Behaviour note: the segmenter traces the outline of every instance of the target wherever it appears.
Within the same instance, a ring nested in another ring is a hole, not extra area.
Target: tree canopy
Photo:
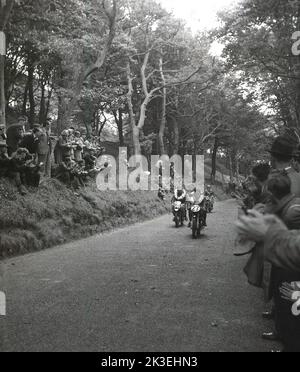
[[[5,31],[7,38],[7,52],[5,66],[5,107],[8,124],[17,120],[21,116],[26,116],[31,127],[37,122],[42,124],[51,118],[58,133],[67,126],[86,127],[88,134],[99,135],[112,120],[118,131],[120,144],[129,146],[132,153],[157,154],[208,154],[225,157],[232,173],[247,172],[252,163],[263,159],[269,136],[285,129],[300,134],[300,84],[299,56],[292,55],[292,44],[287,43],[299,25],[300,5],[279,0],[245,0],[235,10],[219,15],[224,25],[212,33],[202,32],[192,33],[182,20],[178,19],[154,0],[24,0],[19,2],[11,0],[1,1],[0,29]],[[217,39],[224,44],[223,58],[214,57],[211,52],[212,42]]]

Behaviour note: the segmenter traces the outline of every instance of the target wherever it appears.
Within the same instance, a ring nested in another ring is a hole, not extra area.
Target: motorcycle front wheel
[[[192,233],[193,239],[197,239],[198,224],[197,219],[198,218],[193,218],[192,229]]]
[[[179,227],[180,222],[178,214],[175,214],[175,224],[176,228],[180,228]]]

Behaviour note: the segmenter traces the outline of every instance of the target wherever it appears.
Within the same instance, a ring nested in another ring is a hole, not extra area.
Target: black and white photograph
[[[150,368],[201,368],[201,353],[300,353],[300,0],[0,0],[0,353],[95,353],[95,367],[131,370]]]

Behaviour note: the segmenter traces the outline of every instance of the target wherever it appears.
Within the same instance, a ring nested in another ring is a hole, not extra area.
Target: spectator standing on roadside
[[[296,151],[297,151],[297,146],[291,138],[286,136],[277,137],[272,146],[271,150],[269,151],[272,157],[272,162],[276,170],[285,170],[287,173],[291,181],[291,191],[295,196],[300,197],[300,173],[298,173],[292,165],[292,161]]]
[[[83,159],[83,154],[84,142],[82,136],[81,138],[81,134],[79,131],[75,131],[74,136],[75,136],[74,139],[75,148],[74,151],[74,157],[76,162],[81,162]]]
[[[26,148],[29,152],[31,154],[35,156],[37,153],[37,144],[39,140],[40,130],[38,127],[35,127],[29,134],[25,134],[19,145],[22,148]]]
[[[37,163],[41,165],[40,170],[42,179],[46,176],[46,163],[49,156],[50,148],[49,141],[49,137],[44,127],[40,128],[39,126],[38,140],[37,143]]]
[[[291,279],[300,278],[300,230],[289,231],[285,224],[276,217],[270,215],[264,216],[256,211],[249,211],[249,216],[244,216],[240,218],[237,224],[238,233],[246,239],[252,240],[258,243],[263,243],[259,246],[263,249],[262,253],[265,260],[271,263],[273,267],[282,272],[287,274]],[[294,281],[292,283],[288,282],[282,283],[282,286],[278,289],[279,282],[277,285],[277,296],[280,297],[280,312],[283,317],[281,320],[280,336],[283,343],[285,352],[300,352],[300,317],[292,313],[292,303],[287,298],[287,288],[292,288]]]
[[[81,186],[84,186],[84,184],[81,177],[78,173],[77,163],[76,162],[72,160],[71,156],[66,156],[60,165],[57,177],[58,179],[69,187],[76,189],[77,189]]]
[[[26,184],[26,163],[29,159],[30,154],[28,150],[23,148],[18,148],[16,152],[12,155],[11,162],[11,171],[10,173],[15,182],[16,186],[17,186],[19,191],[22,195],[26,195],[27,194],[27,190],[25,186]]]
[[[70,155],[70,144],[68,140],[68,132],[67,130],[63,130],[56,144],[54,152],[56,165],[57,164],[60,165],[65,157],[69,155]]]
[[[8,155],[11,156],[12,154],[16,152],[19,147],[20,143],[24,136],[24,128],[22,124],[13,124],[7,128],[6,135],[7,135]]]
[[[75,142],[75,129],[74,127],[70,127],[67,131],[68,135],[68,141],[70,145],[70,155],[73,161],[74,159],[75,161],[75,151],[74,151],[76,147]]]

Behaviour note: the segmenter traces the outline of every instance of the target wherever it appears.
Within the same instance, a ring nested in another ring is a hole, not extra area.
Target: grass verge
[[[139,192],[123,191],[113,192],[109,191],[103,192],[98,191],[95,185],[90,185],[76,195],[59,182],[51,179],[47,184],[42,185],[38,190],[31,190],[27,196],[21,196],[8,180],[0,180],[0,259],[13,256],[41,250],[123,226],[153,218],[170,212],[170,201],[163,202],[158,198],[156,192]]]

